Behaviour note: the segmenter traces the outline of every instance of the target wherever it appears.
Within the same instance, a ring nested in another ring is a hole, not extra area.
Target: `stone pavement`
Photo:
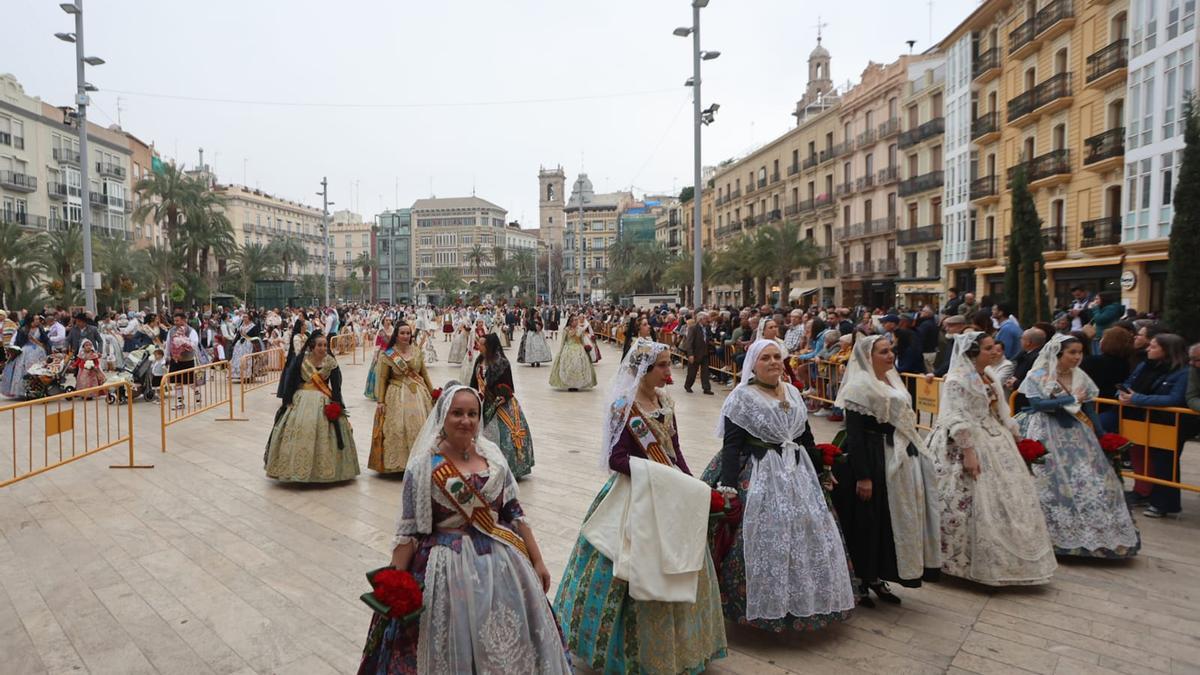
[[[0,490],[0,673],[348,673],[356,668],[370,614],[357,598],[367,589],[363,573],[387,562],[401,484],[365,470],[373,403],[361,397],[367,366],[344,365],[345,391],[364,473],[355,481],[333,486],[301,487],[276,484],[263,476],[262,452],[277,402],[270,387],[248,394],[245,422],[215,422],[215,411],[169,428],[169,453],[159,453],[158,408],[143,402],[135,405],[138,461],[157,464],[151,471],[109,471],[122,449],[113,449]],[[1200,497],[1185,495],[1185,519],[1139,522],[1145,542],[1140,556],[1130,562],[1062,561],[1052,584],[1041,588],[992,590],[953,579],[916,590],[898,589],[904,604],[857,611],[849,623],[798,638],[730,628],[730,656],[711,667],[712,673],[1101,673],[1200,672],[1200,518]],[[597,460],[606,383],[617,365],[619,350],[604,344],[597,390],[557,393],[548,387],[549,368],[514,367],[517,393],[532,426],[537,463],[530,478],[520,484],[521,497],[556,583],[574,543],[583,514],[606,477]],[[713,429],[725,389],[712,396],[683,393],[681,370],[674,388],[683,453],[698,472],[719,448]],[[444,360],[430,368],[438,386],[459,372],[444,361],[447,344],[437,344]],[[820,417],[813,422],[819,441],[832,437],[835,426]]]

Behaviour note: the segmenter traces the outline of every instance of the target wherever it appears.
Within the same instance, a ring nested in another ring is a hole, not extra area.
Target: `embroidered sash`
[[[511,413],[502,406],[498,406],[495,413],[502,423],[508,428],[515,450],[519,452],[523,451],[525,442],[528,432],[520,423],[520,409],[516,398],[510,399],[512,406],[512,411]]]
[[[441,458],[441,462],[432,471],[432,483],[438,487],[463,518],[482,532],[496,540],[511,545],[529,559],[529,552],[523,539],[510,529],[500,524],[491,508],[480,492],[464,477],[451,461]]]
[[[652,432],[648,423],[641,416],[640,411],[635,405],[631,410],[627,423],[627,427],[648,458],[655,462],[669,466],[676,466],[663,449]]]
[[[315,388],[332,401],[334,400],[334,394],[328,384],[320,374],[319,372],[315,372],[311,377],[310,382]]]
[[[418,371],[411,366],[408,361],[396,351],[394,347],[382,353],[400,370],[401,379],[406,378],[410,378],[423,387],[425,384]],[[417,354],[415,352],[413,358],[416,358]]]

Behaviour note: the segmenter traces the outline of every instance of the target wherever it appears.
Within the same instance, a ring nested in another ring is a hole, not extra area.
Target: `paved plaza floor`
[[[137,461],[156,464],[150,470],[109,470],[125,450],[116,448],[0,489],[0,673],[347,673],[356,670],[370,615],[357,596],[368,589],[362,573],[386,563],[400,496],[400,481],[376,476],[366,468],[373,403],[361,396],[368,366],[346,364],[344,390],[364,472],[356,481],[330,486],[285,486],[263,474],[263,450],[277,402],[270,387],[248,394],[245,422],[217,422],[213,411],[170,427],[168,453],[160,453],[157,405],[135,404]],[[1153,521],[1138,517],[1145,545],[1133,561],[1062,561],[1052,583],[1044,587],[994,590],[955,580],[897,591],[903,605],[858,610],[847,624],[798,638],[730,628],[730,656],[711,667],[712,673],[1089,673],[1200,673],[1200,497],[1184,498],[1184,519]],[[617,364],[620,350],[605,344],[596,391],[555,393],[547,385],[550,369],[514,366],[516,391],[532,427],[537,462],[531,477],[520,484],[520,496],[557,584],[586,509],[606,476],[597,461],[606,384]],[[675,387],[682,451],[698,472],[719,449],[712,432],[725,390],[717,385],[717,396],[684,393],[679,370]],[[459,371],[444,362],[447,344],[438,343],[442,361],[430,368],[438,386]],[[818,441],[832,438],[834,425],[819,417],[813,422]]]

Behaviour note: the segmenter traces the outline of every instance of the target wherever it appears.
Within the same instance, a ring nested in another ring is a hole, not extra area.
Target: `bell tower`
[[[565,220],[565,198],[564,193],[565,173],[561,165],[552,169],[540,168],[538,177],[539,181],[539,217],[540,237],[548,246],[552,245],[562,249]]]
[[[818,17],[817,32],[817,44],[808,57],[808,81],[804,95],[797,103],[796,110],[793,114],[797,119],[797,124],[803,123],[808,107],[816,103],[823,103],[815,109],[823,109],[835,101],[835,95],[831,72],[831,54],[822,44],[822,29],[828,25],[821,22]]]

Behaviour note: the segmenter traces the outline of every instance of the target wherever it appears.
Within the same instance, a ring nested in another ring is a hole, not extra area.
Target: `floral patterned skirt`
[[[324,407],[330,400],[318,391],[301,389],[295,392],[292,403],[279,417],[271,433],[266,454],[266,473],[269,477],[287,482],[334,482],[352,479],[360,473],[357,453],[349,420],[344,415],[339,421],[343,448],[338,448],[338,429],[324,416]]]
[[[366,642],[359,675],[383,675],[440,673],[571,673],[571,668],[564,642],[539,580],[527,559],[513,548],[497,542],[471,528],[468,533],[436,532],[422,540],[408,569],[424,587],[424,610],[418,620],[406,624],[374,614],[368,632],[369,639],[379,624],[386,624],[379,639]]]
[[[573,339],[567,339],[553,364],[549,380],[551,386],[558,389],[589,389],[597,385],[597,379],[595,369],[590,356],[581,343]]]
[[[520,479],[530,474],[535,462],[532,434],[528,423],[516,398],[511,396],[504,404],[499,406],[489,419],[485,420],[483,436],[498,446],[508,462],[509,468],[515,479]]]
[[[715,570],[708,555],[698,580],[697,597],[695,603],[678,603],[637,601],[628,596],[628,582],[613,577],[613,563],[593,547],[581,534],[578,538],[559,586],[554,606],[569,649],[590,668],[606,673],[701,673],[709,662],[726,656],[726,639]],[[588,510],[586,519],[609,492],[616,478],[615,473],[600,491]]]
[[[732,545],[722,560],[717,560],[715,550],[713,562],[716,566],[723,610],[725,617],[740,624],[777,633],[788,631],[803,632],[819,630],[849,618],[851,611],[834,612],[801,617],[789,615],[779,619],[746,620],[746,601],[747,593],[745,555],[741,524],[739,523],[734,534]],[[739,501],[744,505],[754,463],[746,459],[739,474],[737,489]],[[721,456],[719,451],[707,466],[701,478],[705,482],[714,487],[719,483],[721,471]],[[851,580],[855,577],[848,553],[846,558]],[[836,523],[836,513],[831,509],[833,515]]]
[[[407,382],[389,383],[385,396],[385,409],[382,419],[375,417],[375,424],[381,426],[381,430],[373,429],[372,438],[376,437],[378,431],[382,431],[382,443],[372,443],[368,466],[372,470],[382,473],[404,472],[412,448],[432,408],[432,400],[424,385],[411,385]]]
[[[549,345],[540,332],[526,330],[521,341],[518,352],[518,363],[524,364],[543,363],[551,362],[553,358]]]
[[[467,341],[469,337],[464,333],[460,333],[455,334],[451,342],[449,353],[447,360],[449,364],[459,364],[463,363],[468,347]]]
[[[379,351],[377,350],[371,362],[366,381],[366,385],[364,389],[364,397],[375,402],[376,368],[379,357]]]

